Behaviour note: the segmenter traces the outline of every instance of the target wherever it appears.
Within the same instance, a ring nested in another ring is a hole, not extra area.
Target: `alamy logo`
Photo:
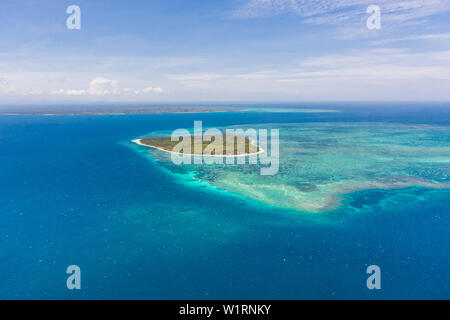
[[[79,266],[77,265],[71,265],[67,267],[66,272],[66,273],[71,275],[67,278],[66,285],[69,290],[77,289],[81,289],[81,270]]]
[[[269,135],[267,129],[249,129],[245,130],[241,129],[226,129],[224,134],[221,130],[214,128],[210,128],[203,132],[202,125],[202,121],[194,121],[194,132],[193,137],[187,129],[177,129],[171,134],[171,142],[178,142],[171,150],[171,158],[172,162],[178,165],[183,164],[236,164],[245,164],[248,157],[248,164],[258,164],[258,161],[262,165],[260,171],[261,175],[274,175],[278,172],[279,166],[279,129],[270,129],[270,145],[268,139]]]
[[[71,15],[66,19],[66,25],[69,30],[72,30],[77,29],[77,30],[81,29],[81,10],[79,6],[75,5],[71,5],[67,8],[66,13]]]
[[[379,6],[375,5],[371,5],[367,8],[366,13],[371,14],[367,20],[366,25],[369,30],[376,30],[381,29],[381,10]]]
[[[371,275],[367,278],[366,284],[368,289],[370,290],[377,289],[377,290],[381,289],[381,271],[379,266],[375,265],[371,265],[367,267],[366,273]]]

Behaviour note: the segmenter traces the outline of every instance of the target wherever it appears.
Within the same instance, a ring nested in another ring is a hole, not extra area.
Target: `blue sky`
[[[123,102],[155,102],[338,101],[450,101],[450,0],[322,0],[165,0],[129,1],[1,0],[0,5],[0,104]],[[69,30],[66,26],[66,8],[73,3],[81,7],[81,30]],[[370,30],[365,26],[369,15],[365,11],[370,4],[381,7],[381,30]]]

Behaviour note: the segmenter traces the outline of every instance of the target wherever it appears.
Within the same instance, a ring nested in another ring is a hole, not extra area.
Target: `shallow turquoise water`
[[[448,173],[449,119],[448,109],[441,107],[429,108],[425,117],[420,106],[405,113],[401,107],[388,110],[367,106],[363,108],[343,108],[340,113],[257,112],[186,115],[94,116],[71,117],[0,116],[0,235],[2,240],[0,298],[124,298],[177,299],[200,298],[269,298],[273,299],[318,298],[332,299],[347,298],[450,298],[448,269],[450,246],[448,238],[450,197]],[[255,198],[247,190],[234,190],[223,184],[226,179],[258,180],[251,169],[243,175],[242,168],[222,168],[211,178],[212,168],[195,168],[186,176],[186,167],[175,170],[160,157],[130,143],[131,139],[153,132],[192,127],[193,120],[203,120],[205,126],[221,127],[243,125],[280,128],[283,153],[280,175],[269,178],[271,187],[290,185],[296,187],[290,191],[317,204],[324,194],[338,195],[337,205],[314,211],[285,204],[289,193],[266,202]],[[82,268],[82,291],[67,291],[65,267],[75,263]],[[366,287],[366,266],[378,264],[382,271],[382,291],[369,291]],[[348,186],[349,177],[365,187],[343,192],[335,186]],[[368,189],[367,180],[385,183]],[[308,142],[308,150],[298,148],[301,141]],[[325,109],[342,108],[338,106],[321,106]]]
[[[415,186],[439,189],[450,189],[450,128],[446,126],[418,125],[406,125],[383,123],[362,123],[327,122],[323,123],[266,124],[239,126],[244,130],[276,129],[280,131],[279,168],[276,174],[269,176],[261,174],[261,168],[268,165],[238,164],[174,165],[167,153],[141,146],[134,146],[144,152],[149,153],[163,166],[178,176],[185,174],[186,178],[182,183],[193,178],[199,182],[274,206],[310,213],[328,211],[341,207],[342,197],[355,191],[375,189],[398,189]],[[270,143],[267,150],[271,150]],[[162,134],[157,132],[149,134]]]

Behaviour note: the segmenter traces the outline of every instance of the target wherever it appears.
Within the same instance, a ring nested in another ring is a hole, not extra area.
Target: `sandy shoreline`
[[[200,155],[188,153],[182,153],[170,151],[154,146],[143,144],[140,139],[136,139],[132,140],[132,142],[137,144],[143,146],[160,150],[169,153],[180,155],[200,156],[207,157],[243,157],[252,155],[256,155],[264,152],[264,150],[260,147],[259,146],[260,151],[252,153],[248,153],[239,155]],[[256,145],[254,141],[250,140],[253,145]]]

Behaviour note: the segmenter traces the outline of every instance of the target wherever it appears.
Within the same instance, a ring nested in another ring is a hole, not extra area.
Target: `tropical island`
[[[195,136],[183,137],[186,139],[190,139],[190,144],[188,140],[189,149],[187,150],[182,149],[181,152],[174,152],[174,147],[181,143],[178,140],[172,141],[170,137],[146,137],[133,140],[133,142],[143,146],[154,148],[159,150],[173,153],[173,152],[181,154],[228,157],[244,156],[262,153],[264,150],[258,146],[255,142],[247,137],[228,134],[222,134],[221,139],[216,136],[209,136],[205,135],[201,136]],[[234,138],[232,145],[233,150],[227,150],[227,142]],[[215,148],[215,146],[220,146],[220,139],[222,142],[222,153],[219,154],[221,148]]]

